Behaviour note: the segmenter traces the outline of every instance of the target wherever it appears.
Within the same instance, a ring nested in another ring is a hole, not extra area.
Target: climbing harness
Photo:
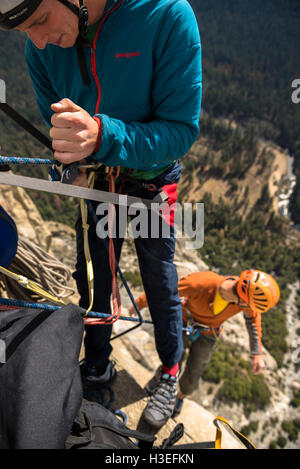
[[[9,185],[47,192],[60,195],[72,196],[80,199],[80,203],[88,284],[89,288],[89,305],[86,311],[85,320],[86,324],[112,324],[121,317],[121,300],[116,275],[116,270],[121,273],[116,261],[112,236],[113,225],[115,216],[115,204],[127,207],[136,203],[138,207],[154,210],[161,216],[161,203],[166,202],[168,196],[162,188],[148,187],[149,190],[158,192],[152,200],[115,193],[115,182],[120,174],[120,168],[106,168],[109,185],[109,191],[102,191],[94,188],[95,172],[102,164],[93,162],[91,158],[86,158],[87,164],[73,163],[62,168],[61,163],[55,160],[36,158],[23,158],[7,156],[0,156],[0,166],[7,168],[12,164],[44,164],[49,166],[50,181],[18,175],[0,172],[0,184]],[[88,208],[91,212],[92,207],[90,201],[105,202],[109,204],[109,259],[112,276],[112,295],[113,313],[105,317],[88,317],[93,305],[94,293],[94,276],[88,241],[88,231],[89,227],[87,222]],[[44,135],[6,103],[0,102],[0,109],[13,119],[16,123],[20,125],[41,143],[53,152],[51,140]],[[62,301],[51,295],[46,297],[46,292],[29,280],[16,276],[15,278],[23,285],[40,292],[43,296],[57,303]],[[80,169],[89,169],[88,188],[72,185],[79,173]],[[80,1],[80,12],[77,6],[75,12],[81,19],[83,28],[88,24],[88,13],[81,0]],[[5,12],[0,10],[0,25],[7,20],[7,8]],[[142,323],[142,317],[135,302],[130,295],[138,315],[138,321]],[[66,0],[60,0],[67,6],[73,9],[74,5]],[[14,6],[23,6],[23,2],[14,1]],[[138,325],[124,332],[119,336],[137,327]],[[125,280],[122,275],[122,280],[125,286]],[[124,287],[129,291],[128,284]],[[5,25],[10,30],[10,24]]]
[[[93,325],[98,324],[112,324],[117,321],[121,314],[121,303],[116,274],[116,262],[112,234],[115,215],[114,203],[127,206],[133,203],[141,205],[145,205],[149,208],[153,208],[153,202],[160,202],[166,198],[163,192],[158,194],[153,200],[143,199],[135,197],[120,195],[115,193],[115,181],[119,175],[119,168],[108,168],[107,176],[109,183],[109,192],[76,186],[67,183],[73,182],[81,168],[79,164],[72,165],[64,169],[60,175],[56,167],[56,162],[51,160],[35,158],[21,158],[4,156],[0,156],[0,165],[21,164],[51,164],[51,175],[52,181],[47,181],[35,178],[0,172],[0,184],[13,185],[21,187],[45,191],[62,195],[72,195],[80,198],[80,204],[84,242],[84,249],[86,261],[87,277],[89,288],[89,305],[87,309],[87,314],[91,309],[93,304],[94,294],[94,277],[92,264],[88,242],[88,232],[89,226],[87,222],[88,206],[84,200],[95,200],[101,202],[109,202],[109,251],[110,267],[112,274],[112,292],[113,314],[107,318],[88,318],[87,323]],[[90,171],[88,182],[89,186],[93,186],[94,182],[94,171]],[[98,168],[99,164],[93,165],[81,165],[85,168],[94,169]],[[41,291],[43,296],[56,302],[58,300],[48,297],[45,291]],[[34,288],[37,293],[37,287],[27,282],[28,287]],[[24,280],[22,277],[19,281],[24,285]],[[65,182],[58,181],[59,178]]]
[[[209,335],[213,335],[217,341],[220,334],[224,328],[224,323],[218,328],[208,326],[200,323],[195,320],[189,311],[187,307],[187,302],[183,297],[182,301],[184,308],[184,312],[187,318],[186,325],[185,329],[187,334],[190,345],[198,339],[201,334],[205,336]]]

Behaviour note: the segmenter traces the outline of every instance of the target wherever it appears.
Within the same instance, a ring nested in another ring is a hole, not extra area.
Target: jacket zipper
[[[124,0],[120,0],[117,5],[106,13],[101,22],[97,31],[96,35],[94,39],[93,45],[91,48],[91,68],[94,79],[95,80],[98,92],[98,96],[94,114],[98,114],[99,112],[100,103],[101,99],[101,88],[99,79],[97,74],[96,59],[96,45],[98,38],[100,32],[102,28],[104,23],[110,14],[119,8],[119,7],[123,1]]]

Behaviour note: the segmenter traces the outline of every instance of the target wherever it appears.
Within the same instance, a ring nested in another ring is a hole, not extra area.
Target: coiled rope
[[[8,269],[13,273],[26,278],[35,283],[40,289],[36,291],[29,290],[22,282],[18,282],[14,277],[0,272],[0,282],[9,297],[31,302],[44,300],[49,299],[47,296],[43,297],[41,290],[45,291],[62,302],[63,304],[65,299],[75,294],[75,289],[68,285],[72,277],[72,271],[65,265],[31,241],[19,235],[17,254]]]

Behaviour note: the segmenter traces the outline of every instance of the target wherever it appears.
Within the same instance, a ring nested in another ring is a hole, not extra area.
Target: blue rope
[[[38,158],[32,158],[18,157],[4,156],[0,156],[0,164],[36,164],[40,165],[44,164],[47,165],[51,165],[55,164],[57,165],[61,164],[59,161],[46,159]]]
[[[42,309],[48,311],[55,311],[61,308],[61,306],[50,305],[42,303],[31,303],[25,302],[21,300],[17,300],[4,298],[0,298],[0,305],[9,306],[14,306],[17,308],[23,308]],[[129,321],[136,322],[140,322],[150,324],[154,324],[150,321],[136,318],[137,317],[121,316],[119,319]],[[86,317],[99,318],[107,318],[111,316],[110,314],[90,311]]]
[[[51,179],[51,181],[59,181],[60,177],[55,167],[61,165],[60,161],[38,158],[13,157],[9,156],[0,156],[0,165],[5,165],[16,164],[14,165],[23,164],[27,164],[46,165],[50,166],[49,170],[48,171],[50,175]]]
[[[16,300],[4,298],[0,298],[0,305],[9,306],[14,306],[17,308],[25,308],[38,309],[42,309],[48,311],[54,311],[60,308],[53,305],[51,305],[34,303],[25,302],[21,300]]]

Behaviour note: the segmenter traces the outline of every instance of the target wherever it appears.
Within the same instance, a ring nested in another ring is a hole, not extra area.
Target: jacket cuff
[[[97,143],[95,148],[94,153],[97,153],[99,149],[101,141],[102,123],[100,117],[94,116],[93,119],[97,122],[98,126],[98,136]]]

